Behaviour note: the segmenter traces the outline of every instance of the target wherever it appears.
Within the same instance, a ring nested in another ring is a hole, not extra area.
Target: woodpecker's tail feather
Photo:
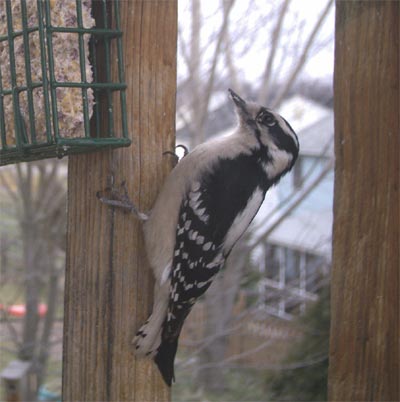
[[[158,367],[161,373],[164,380],[168,386],[172,386],[172,381],[175,381],[174,366],[175,355],[176,355],[178,344],[178,338],[171,341],[167,340],[163,340],[158,350],[154,360]]]

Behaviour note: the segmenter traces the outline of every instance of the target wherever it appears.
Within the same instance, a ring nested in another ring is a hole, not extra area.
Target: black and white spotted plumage
[[[157,364],[167,384],[171,385],[174,374],[174,362],[179,336],[184,322],[196,300],[207,290],[215,276],[223,266],[232,248],[251,222],[263,202],[267,190],[292,168],[298,154],[298,140],[292,128],[283,118],[266,108],[243,100],[231,90],[239,120],[238,129],[231,136],[210,141],[197,147],[180,162],[168,178],[144,227],[148,257],[156,278],[155,300],[153,312],[148,321],[139,331],[134,341],[138,354],[152,356]]]

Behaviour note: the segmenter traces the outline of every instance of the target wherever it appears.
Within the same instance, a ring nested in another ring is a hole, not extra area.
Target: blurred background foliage
[[[319,299],[299,320],[300,324],[307,329],[303,337],[292,345],[283,361],[287,368],[267,374],[266,381],[271,400],[281,400],[318,401],[327,400],[327,387],[329,343],[330,315],[330,296],[329,287],[325,287],[320,291]]]

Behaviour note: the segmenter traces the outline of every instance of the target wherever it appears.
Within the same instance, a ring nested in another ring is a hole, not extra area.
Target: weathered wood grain
[[[337,1],[336,8],[335,93],[335,151],[336,155],[332,289],[332,315],[329,380],[329,399],[335,401],[400,401],[400,340],[399,231],[400,131],[399,116],[400,104],[399,79],[400,75],[399,36],[400,3],[396,1]]]
[[[63,364],[63,399],[67,401],[169,401],[170,393],[152,361],[135,359],[132,341],[135,332],[147,317],[151,306],[153,281],[146,259],[140,225],[134,216],[106,207],[97,200],[96,192],[105,188],[111,175],[117,184],[125,180],[131,198],[144,212],[150,208],[166,175],[172,167],[172,159],[161,154],[167,150],[173,150],[175,137],[176,49],[177,21],[177,0],[159,1],[134,0],[120,2],[126,80],[128,85],[127,95],[128,125],[134,144],[129,148],[70,157],[68,177],[68,242],[65,293],[65,318]]]

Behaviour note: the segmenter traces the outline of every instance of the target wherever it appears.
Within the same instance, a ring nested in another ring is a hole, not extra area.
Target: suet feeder
[[[0,164],[2,165],[92,151],[100,148],[128,146],[130,142],[127,130],[124,74],[119,9],[119,1],[97,0],[0,0]]]

